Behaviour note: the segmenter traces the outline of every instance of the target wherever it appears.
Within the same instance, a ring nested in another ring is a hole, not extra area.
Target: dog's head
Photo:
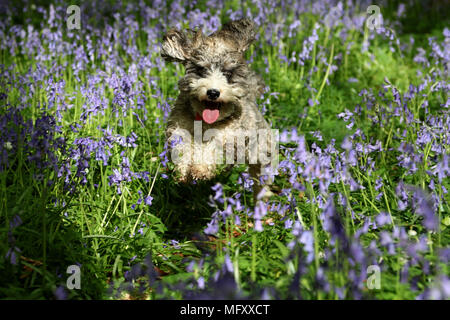
[[[185,67],[185,75],[179,82],[179,89],[188,95],[190,100],[193,111],[197,118],[201,117],[206,122],[210,124],[232,117],[239,116],[241,110],[240,99],[249,91],[251,83],[249,78],[250,72],[244,57],[244,53],[255,39],[255,27],[253,22],[247,19],[242,19],[225,24],[222,29],[208,36],[203,35],[200,31],[195,32],[191,30],[183,31],[172,29],[164,36],[161,51],[162,57],[169,61],[181,62]]]

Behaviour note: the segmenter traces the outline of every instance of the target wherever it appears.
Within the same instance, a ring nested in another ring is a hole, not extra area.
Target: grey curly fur
[[[175,165],[179,180],[184,182],[193,179],[210,179],[216,175],[216,163],[210,160],[195,164],[192,158],[192,144],[194,132],[194,120],[205,110],[206,92],[211,85],[220,89],[220,114],[218,119],[213,123],[202,122],[202,133],[209,129],[216,129],[217,135],[210,141],[202,141],[201,146],[205,156],[212,156],[213,150],[220,144],[230,143],[236,130],[263,129],[271,129],[258,109],[256,102],[257,97],[262,94],[264,87],[263,79],[248,67],[244,57],[244,53],[255,39],[256,33],[254,23],[246,18],[225,24],[222,29],[208,36],[203,35],[200,31],[187,30],[183,31],[172,29],[164,36],[161,51],[162,57],[167,61],[182,63],[185,67],[185,75],[178,81],[180,93],[169,116],[166,132],[166,138],[171,146],[177,138],[187,132],[191,135],[189,139],[170,147],[178,152],[179,158]],[[256,193],[261,190],[257,179],[261,168],[261,163],[250,164],[250,173],[256,181]]]

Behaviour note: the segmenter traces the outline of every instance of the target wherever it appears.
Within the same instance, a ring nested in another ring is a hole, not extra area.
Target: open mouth
[[[218,102],[209,100],[204,100],[203,103],[206,109],[210,109],[212,110],[219,109],[221,108],[223,104],[222,102]]]
[[[222,107],[223,103],[209,100],[203,100],[202,103],[205,109],[203,111],[201,116],[202,120],[209,124],[214,124],[212,123],[216,122],[220,115],[220,108]]]

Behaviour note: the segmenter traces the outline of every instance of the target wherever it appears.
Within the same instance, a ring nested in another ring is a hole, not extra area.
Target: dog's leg
[[[202,139],[194,142],[194,159],[191,170],[192,175],[195,179],[202,180],[208,180],[213,178],[216,174],[217,165],[222,163],[223,153],[223,137],[218,130],[211,130],[211,129],[204,132]]]
[[[192,146],[192,136],[188,131],[178,127],[170,131],[168,138],[169,148],[171,155],[171,159],[175,166],[175,170],[178,174],[176,179],[181,182],[188,182],[191,178],[191,170],[193,149]]]
[[[222,144],[215,140],[218,137],[213,138],[206,142],[194,143],[194,160],[191,169],[191,173],[194,178],[200,180],[208,180],[213,178],[216,174],[216,166],[219,162],[221,158],[221,150],[217,148],[222,148]]]
[[[250,176],[253,181],[253,191],[254,203],[256,206],[258,194],[261,192],[261,186],[259,178],[260,174],[261,168],[260,164],[253,164],[249,165],[249,172]]]

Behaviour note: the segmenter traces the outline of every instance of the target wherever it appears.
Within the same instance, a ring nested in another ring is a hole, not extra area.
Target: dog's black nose
[[[220,91],[216,89],[208,89],[207,91],[207,95],[209,99],[214,100],[216,100],[220,95]]]

